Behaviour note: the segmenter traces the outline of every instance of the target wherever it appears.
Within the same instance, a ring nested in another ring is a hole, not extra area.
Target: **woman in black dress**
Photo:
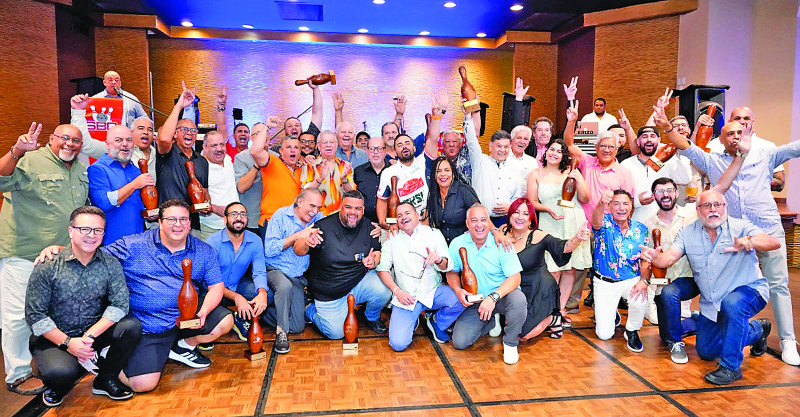
[[[427,212],[429,216],[430,226],[441,231],[448,245],[452,239],[466,232],[466,211],[475,203],[479,201],[474,189],[460,181],[458,174],[451,161],[444,157],[439,157],[433,163],[428,183],[429,191]]]
[[[563,331],[560,310],[560,291],[557,283],[548,270],[545,262],[544,251],[547,251],[558,265],[564,265],[569,262],[571,252],[577,248],[581,242],[589,239],[589,230],[585,227],[569,240],[558,239],[538,229],[533,205],[526,198],[519,198],[510,205],[504,232],[511,237],[522,267],[520,288],[525,295],[528,303],[528,315],[520,335],[520,340],[527,340],[541,334],[548,326],[551,331],[550,338],[560,338]]]

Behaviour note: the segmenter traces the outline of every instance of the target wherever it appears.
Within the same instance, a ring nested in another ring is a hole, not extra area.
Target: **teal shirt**
[[[508,277],[523,271],[517,255],[513,250],[507,251],[496,244],[494,236],[490,233],[482,247],[478,249],[472,239],[469,231],[453,239],[449,248],[450,258],[453,263],[452,271],[461,272],[463,267],[459,253],[459,249],[464,246],[467,250],[467,258],[470,267],[476,275],[478,286],[478,293],[486,296],[497,289]]]

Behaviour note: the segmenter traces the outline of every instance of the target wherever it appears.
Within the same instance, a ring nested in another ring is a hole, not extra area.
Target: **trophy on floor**
[[[140,196],[145,208],[141,213],[143,218],[150,218],[158,215],[159,211],[157,207],[158,205],[158,197],[156,187],[153,185],[147,185],[140,190]],[[148,173],[148,164],[146,159],[143,158],[138,160],[138,165],[142,174]]]
[[[696,145],[701,148],[706,152],[710,152],[710,149],[708,148],[708,144],[711,139],[713,135],[713,126],[706,125],[702,125],[697,128],[696,141]],[[706,114],[713,118],[716,110],[716,106],[714,105],[709,106]]]
[[[560,206],[568,208],[574,208],[576,204],[572,201],[577,191],[577,180],[574,178],[568,176],[565,180],[562,186],[562,198],[556,203]],[[573,159],[571,166],[571,171],[576,170],[579,163],[579,159]]]
[[[247,335],[248,348],[244,353],[245,358],[251,361],[261,360],[266,358],[266,351],[262,348],[263,344],[263,331],[257,315],[253,315],[251,325]]]
[[[205,196],[203,188],[197,179],[195,174],[194,163],[188,160],[185,164],[190,180],[188,186],[188,194],[192,202],[190,210],[193,213],[211,208],[210,203],[205,201]]]
[[[304,85],[311,81],[315,85],[321,85],[329,82],[333,85],[336,85],[336,78],[333,70],[329,70],[328,73],[324,73],[313,75],[304,80],[296,80],[294,85],[299,86]]]
[[[464,65],[458,67],[459,74],[462,80],[461,92],[461,96],[464,101],[463,104],[467,113],[470,114],[481,110],[480,103],[477,98],[477,94],[474,87],[467,78],[467,71]]]
[[[198,304],[198,295],[191,278],[192,268],[192,262],[189,258],[182,261],[183,282],[178,294],[177,302],[180,315],[175,321],[179,329],[192,328],[200,325],[200,320],[196,315]]]
[[[349,294],[347,298],[348,312],[343,325],[344,337],[343,350],[358,350],[358,345],[357,339],[358,331],[358,324],[355,312],[355,298],[353,294]]]
[[[470,295],[466,295],[466,301],[472,303],[482,301],[484,297],[483,294],[477,294],[478,290],[477,279],[474,273],[469,266],[467,252],[466,248],[463,247],[459,249],[459,253],[462,263],[461,282],[462,286]]]
[[[400,202],[398,194],[398,185],[397,187],[398,180],[398,176],[391,176],[391,193],[388,199],[387,204],[387,213],[386,224],[396,224],[396,215],[397,207]]]
[[[650,283],[654,285],[667,285],[669,281],[665,278],[666,276],[666,269],[664,268],[657,267],[651,263],[651,267],[652,277]],[[653,247],[658,249],[661,245],[661,230],[656,228],[655,227],[652,231]]]
[[[674,143],[670,143],[660,148],[654,155],[653,154],[650,158],[646,163],[652,169],[657,172],[663,167],[665,163],[673,157],[677,151],[677,147]]]

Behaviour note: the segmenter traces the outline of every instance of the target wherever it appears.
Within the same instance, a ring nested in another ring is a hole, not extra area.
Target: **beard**
[[[713,213],[717,215],[715,216],[711,214],[701,217],[701,222],[705,227],[712,228],[717,228],[727,220],[727,213]]]
[[[239,235],[243,233],[246,226],[244,222],[240,220],[237,220],[233,222],[226,222],[226,229],[231,233],[235,235]]]
[[[656,145],[655,144],[649,152],[648,150],[647,152],[646,147],[641,147],[640,145],[640,150],[642,154],[648,157],[652,156],[656,153],[658,146]]]
[[[73,161],[76,157],[78,153],[74,153],[70,156],[65,156],[65,151],[61,150],[59,150],[58,155],[59,159],[60,159],[65,162],[69,162]]]
[[[670,198],[655,199],[656,203],[661,210],[665,211],[669,211],[673,209],[675,207],[676,203],[676,199],[674,198],[668,197]],[[666,203],[661,200],[668,200]]]

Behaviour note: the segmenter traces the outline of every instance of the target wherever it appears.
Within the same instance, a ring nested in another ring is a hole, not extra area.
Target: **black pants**
[[[31,336],[29,346],[33,359],[34,366],[37,370],[37,374],[47,387],[61,394],[67,393],[86,372],[75,356],[59,349],[57,345],[42,336]],[[105,358],[99,362],[98,378],[107,378],[116,377],[127,363],[141,338],[142,326],[139,320],[129,315],[116,323],[96,338],[92,347],[98,354],[104,347],[109,346],[108,352]]]

